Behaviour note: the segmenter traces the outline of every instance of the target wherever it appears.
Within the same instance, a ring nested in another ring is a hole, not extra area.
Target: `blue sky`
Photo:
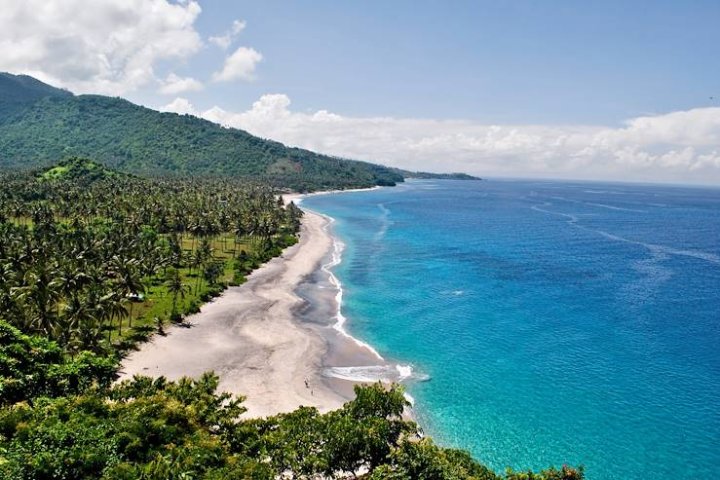
[[[279,0],[232,1],[208,0],[27,0],[6,4],[0,12],[0,70],[28,74],[78,93],[114,94],[159,110],[196,115],[221,124],[316,151],[407,168],[435,171],[459,170],[486,176],[522,176],[720,184],[720,1],[583,1]]]
[[[264,55],[254,83],[219,85],[191,97],[204,107],[222,103],[230,109],[243,109],[266,92],[282,92],[290,96],[296,109],[327,109],[346,115],[477,119],[481,121],[512,123],[594,123],[614,124],[631,117],[711,105],[710,96],[720,96],[720,2],[673,1],[632,2],[526,1],[287,1],[205,2],[196,27],[208,37],[228,29],[232,20],[241,18],[248,23],[236,42],[253,46]],[[189,75],[212,71],[223,60],[220,51],[208,51],[191,61],[183,71]]]

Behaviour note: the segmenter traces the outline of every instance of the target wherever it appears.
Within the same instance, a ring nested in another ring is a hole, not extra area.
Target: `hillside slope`
[[[24,75],[16,75],[0,72],[0,123],[13,118],[13,114],[24,109],[29,105],[45,97],[56,97],[65,98],[73,96],[70,92],[49,86],[32,77]]]
[[[66,91],[54,88],[30,77],[0,74],[0,168],[26,169],[47,166],[67,157],[76,156],[93,158],[111,167],[139,175],[232,176],[257,179],[279,186],[305,190],[393,185],[403,180],[402,175],[383,166],[322,155],[256,137],[242,130],[225,128],[193,116],[159,112],[133,104],[123,99],[92,95],[75,96]]]

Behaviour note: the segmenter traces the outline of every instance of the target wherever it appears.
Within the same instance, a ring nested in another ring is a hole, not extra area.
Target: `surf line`
[[[321,266],[321,271],[328,275],[329,282],[336,290],[335,300],[336,304],[335,321],[332,328],[344,337],[352,341],[359,346],[368,350],[381,362],[387,362],[372,345],[355,337],[348,332],[345,327],[347,320],[342,311],[342,306],[344,291],[342,283],[332,270],[342,262],[342,256],[345,246],[343,242],[335,235],[331,231],[332,226],[336,221],[333,217],[313,210],[313,213],[318,214],[326,220],[323,230],[333,240],[333,249],[330,261]],[[387,383],[406,380],[413,375],[413,368],[409,365],[395,364],[397,365],[377,365],[342,367],[326,367],[323,373],[327,376],[357,382],[368,382],[381,381]]]

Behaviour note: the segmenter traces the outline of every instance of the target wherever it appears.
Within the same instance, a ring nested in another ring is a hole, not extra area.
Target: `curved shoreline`
[[[228,288],[222,295],[202,306],[200,312],[187,317],[185,325],[170,326],[165,337],[157,335],[123,360],[120,379],[130,378],[134,375],[163,376],[173,380],[186,376],[197,377],[207,371],[214,371],[220,377],[219,390],[244,396],[245,418],[262,417],[292,411],[301,406],[313,406],[323,413],[338,408],[354,397],[353,385],[381,380],[397,381],[409,376],[410,368],[387,363],[373,347],[349,334],[343,327],[345,320],[341,310],[343,286],[331,269],[341,262],[343,243],[329,232],[334,218],[304,208],[304,213],[298,243],[250,274],[243,285]],[[300,201],[304,195],[284,195],[284,202]]]
[[[322,360],[327,351],[328,343],[309,326],[295,319],[294,311],[304,302],[295,292],[297,286],[316,269],[332,246],[332,239],[323,229],[328,220],[308,211],[303,217],[299,242],[251,274],[243,285],[229,288],[219,297],[204,305],[199,313],[189,316],[186,320],[190,327],[172,326],[165,336],[155,336],[139,350],[128,355],[122,362],[121,379],[138,374],[175,379],[185,376],[197,377],[206,371],[215,371],[220,377],[219,390],[245,396],[246,417],[261,417],[291,411],[302,405],[316,407],[323,412],[339,408],[348,398],[329,386],[322,374]]]
[[[344,291],[342,283],[333,271],[334,267],[340,265],[345,245],[338,237],[331,232],[335,219],[325,214],[304,208],[304,212],[320,216],[327,220],[322,230],[332,239],[332,250],[328,257],[328,261],[320,266],[319,271],[327,276],[327,287],[334,289],[336,293],[333,298],[335,310],[324,315],[332,319],[332,323],[328,324],[340,338],[341,342],[337,338],[333,339],[331,334],[325,331],[322,335],[331,343],[342,343],[342,348],[353,355],[343,355],[341,362],[327,354],[323,375],[329,378],[343,380],[354,383],[373,383],[379,381],[386,383],[399,382],[410,378],[413,372],[411,365],[405,365],[390,363],[369,343],[354,336],[345,329],[347,320],[342,311]],[[294,200],[298,206],[305,197],[312,196],[375,190],[383,187],[335,191],[325,191],[302,195],[298,194],[285,195],[284,200],[286,204]],[[315,298],[310,302],[321,303],[327,302],[328,299]],[[413,403],[412,397],[406,394],[407,398]]]
[[[173,380],[186,376],[197,377],[207,371],[214,371],[220,378],[219,390],[244,396],[245,417],[261,417],[294,410],[300,406],[312,406],[323,412],[339,408],[354,396],[353,385],[374,379],[342,374],[355,369],[379,368],[379,354],[370,346],[354,338],[342,329],[340,306],[342,287],[330,269],[340,262],[341,243],[328,232],[332,218],[305,209],[298,243],[250,274],[243,285],[228,288],[221,296],[202,306],[200,312],[187,317],[184,325],[175,325],[169,328],[166,336],[156,336],[123,359],[120,380],[136,375],[163,376]],[[321,308],[333,307],[309,321],[303,321],[300,312],[311,303],[322,303]],[[297,294],[301,284],[317,293],[327,295],[332,288],[338,292],[331,298],[303,299]],[[329,285],[318,285],[317,273],[328,276]],[[287,195],[285,202],[300,199],[300,195]]]

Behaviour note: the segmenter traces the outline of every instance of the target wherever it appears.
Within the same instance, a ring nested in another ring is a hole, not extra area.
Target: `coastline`
[[[220,376],[219,390],[245,397],[246,418],[261,417],[292,411],[301,406],[313,406],[323,413],[338,408],[354,397],[353,386],[358,383],[377,381],[393,369],[368,345],[353,338],[341,327],[345,320],[340,310],[342,287],[330,269],[341,261],[342,244],[328,232],[333,218],[304,209],[304,214],[298,243],[250,274],[243,285],[228,288],[222,295],[202,306],[201,311],[186,318],[185,324],[171,326],[164,337],[158,335],[122,360],[120,380],[137,375],[164,376],[172,380],[186,376],[197,377],[210,369]],[[283,196],[285,202],[300,202],[305,195],[289,194]]]

